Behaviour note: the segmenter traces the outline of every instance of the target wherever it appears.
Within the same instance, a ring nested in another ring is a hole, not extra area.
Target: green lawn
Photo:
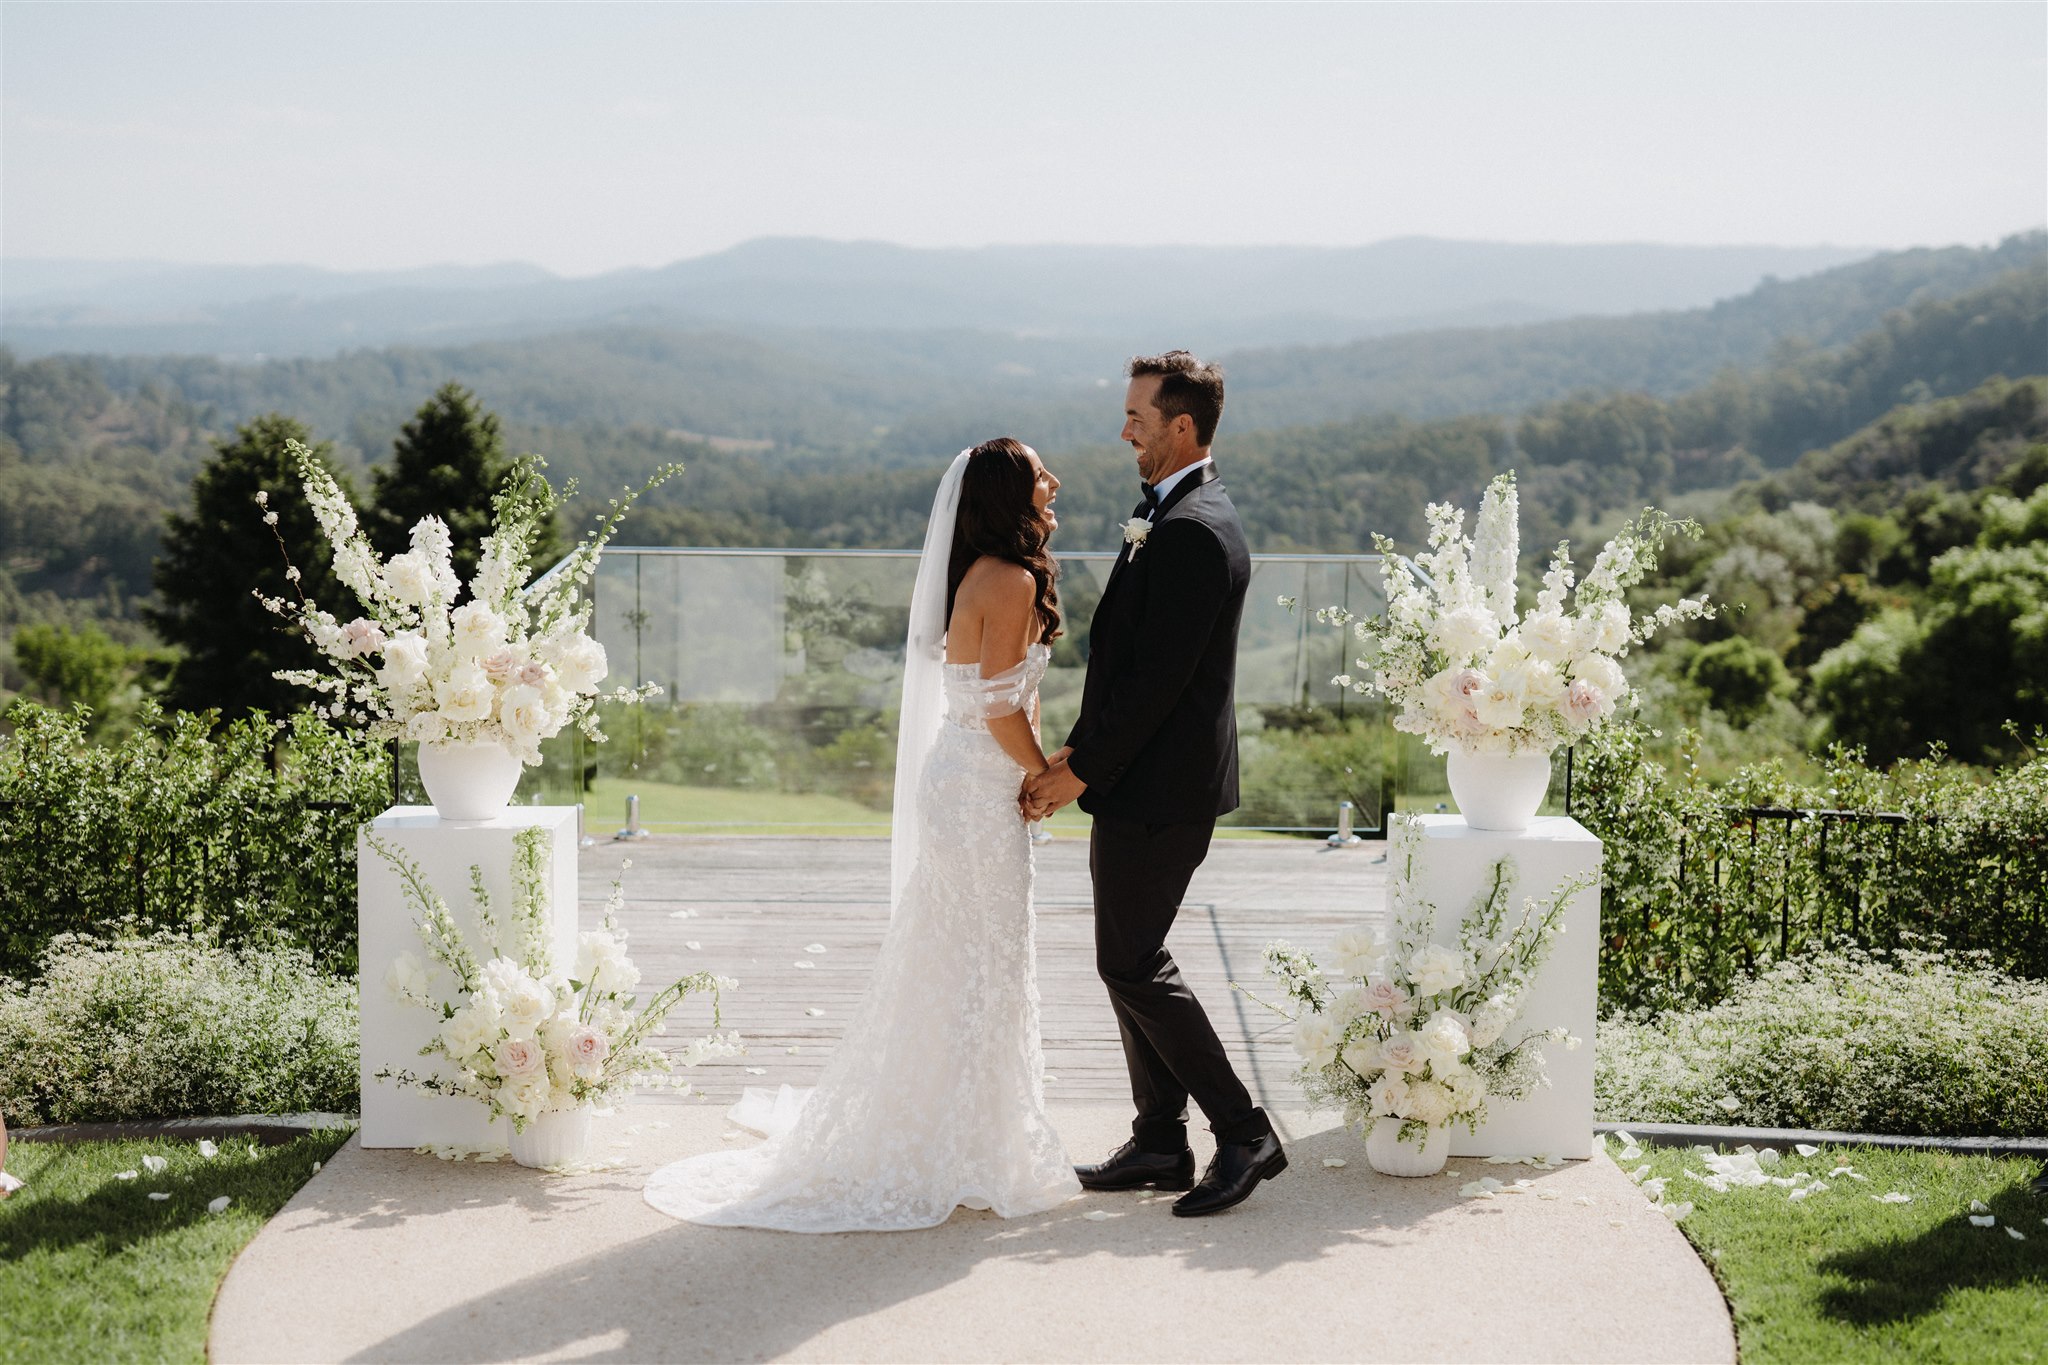
[[[820,835],[887,837],[890,813],[871,809],[844,797],[722,787],[688,786],[625,778],[600,777],[585,796],[585,831],[601,838],[623,826],[627,795],[639,795],[641,823],[657,833]],[[1055,837],[1085,837],[1091,824],[1088,815],[1071,805],[1047,823]],[[1262,831],[1219,829],[1218,837],[1263,839],[1292,837]]]
[[[2040,1168],[2036,1162],[1864,1148],[1824,1148],[1810,1159],[1785,1151],[1771,1174],[1816,1173],[1829,1188],[1795,1203],[1783,1187],[1734,1188],[1717,1193],[1682,1172],[1708,1173],[1701,1156],[1691,1151],[1646,1148],[1642,1159],[1620,1163],[1631,1172],[1647,1162],[1652,1177],[1665,1177],[1664,1200],[1695,1204],[1680,1226],[1710,1266],[1732,1304],[1743,1365],[1821,1365],[1826,1362],[1952,1362],[1975,1365],[2048,1360],[2048,1201],[2025,1188]],[[1972,1200],[1987,1206],[1996,1224],[1982,1228],[1969,1222]],[[1828,1174],[1845,1162],[1866,1180]],[[1910,1196],[1910,1203],[1883,1203],[1876,1197],[1895,1192]]]
[[[8,1170],[28,1183],[0,1208],[0,1363],[205,1361],[208,1319],[215,1293],[233,1258],[349,1135],[335,1130],[250,1153],[248,1140],[221,1141],[217,1156],[207,1160],[194,1142],[165,1140],[94,1143],[14,1142],[7,1151]],[[143,1162],[145,1155],[163,1157],[166,1169],[152,1173]],[[232,1201],[221,1213],[209,1212],[208,1203],[223,1195]],[[116,1173],[133,1170],[137,1178],[120,1180]]]

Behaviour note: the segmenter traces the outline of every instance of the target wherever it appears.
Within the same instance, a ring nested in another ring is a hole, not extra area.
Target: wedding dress
[[[987,720],[1031,708],[1051,651],[1035,644],[1016,667],[984,679],[978,664],[944,664],[927,569],[942,572],[964,456],[942,481],[912,609],[899,754],[891,918],[870,987],[813,1091],[749,1091],[733,1112],[734,1121],[769,1135],[760,1145],[690,1157],[654,1172],[644,1192],[650,1205],[695,1223],[814,1232],[909,1230],[937,1226],[963,1205],[1014,1217],[1046,1211],[1081,1192],[1069,1159],[1045,1114],[1029,834],[1016,805],[1023,772],[988,731]]]

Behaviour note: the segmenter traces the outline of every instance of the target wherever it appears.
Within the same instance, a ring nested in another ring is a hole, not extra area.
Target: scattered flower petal
[[[1625,1226],[1626,1220],[1619,1218],[1611,1218],[1608,1220],[1611,1227],[1618,1228]]]
[[[1624,1147],[1637,1146],[1637,1140],[1625,1130],[1617,1129],[1612,1135],[1613,1139]]]
[[[200,1157],[211,1160],[218,1155],[218,1148],[212,1140],[202,1139],[196,1143]]]
[[[147,1197],[153,1201],[168,1201],[172,1196],[167,1192],[150,1192]]]
[[[1725,1095],[1714,1102],[1717,1107],[1731,1114],[1739,1111],[1741,1107],[1741,1102],[1731,1095]]]
[[[814,1007],[805,1009],[806,1016],[815,1018],[824,1016],[825,1012],[823,1009]]]
[[[139,1172],[133,1169],[115,1173],[116,1180],[129,1181],[134,1180],[138,1178]]]
[[[1894,1191],[1881,1196],[1875,1195],[1869,1196],[1873,1201],[1888,1204],[1902,1204],[1911,1202],[1911,1195]]]
[[[825,945],[817,943],[806,945],[803,951],[813,955],[820,955],[824,954],[828,951]]]
[[[218,1214],[228,1208],[232,1201],[230,1196],[219,1196],[209,1201],[207,1209],[210,1214]]]
[[[684,943],[686,950],[694,952],[701,950],[701,942],[696,940],[689,940]]]
[[[2011,1225],[2006,1225],[2005,1230],[2010,1239],[2022,1241],[2026,1239],[2026,1235]]]
[[[1626,1147],[1619,1153],[1618,1160],[1623,1161],[1636,1161],[1642,1159],[1643,1151],[1639,1146],[1631,1145]]]
[[[1691,1202],[1683,1202],[1678,1204],[1660,1203],[1655,1208],[1675,1223],[1690,1215],[1694,1207]]]
[[[1983,1215],[1969,1215],[1969,1222],[1975,1226],[1988,1228],[1995,1225],[1996,1219],[1994,1215],[1987,1214]]]
[[[1096,1209],[1087,1212],[1082,1216],[1090,1221],[1107,1221],[1112,1215],[1108,1210]]]
[[[163,1156],[151,1154],[141,1157],[142,1167],[152,1173],[159,1173],[167,1168],[168,1162]]]
[[[1589,1207],[1593,1205],[1594,1201],[1590,1196],[1580,1195],[1574,1197],[1572,1202],[1576,1205]]]
[[[1795,1152],[1802,1157],[1811,1157],[1819,1153],[1820,1148],[1812,1144],[1799,1143],[1794,1146]]]
[[[1991,1211],[1987,1205],[1981,1201],[1973,1199],[1970,1203],[1969,1210],[1972,1213],[1987,1213]]]
[[[1760,1165],[1769,1165],[1778,1163],[1781,1159],[1781,1155],[1774,1149],[1768,1147],[1758,1150],[1755,1154]]]
[[[815,964],[807,960],[800,960],[793,963],[794,968],[800,970],[813,970]]]
[[[1536,1192],[1539,1199],[1548,1200],[1558,1200],[1562,1197],[1557,1191],[1545,1189]]]
[[[785,1049],[786,1054],[795,1055],[799,1053],[799,1047],[792,1045]]]
[[[1344,1168],[1347,1164],[1346,1159],[1330,1157],[1323,1159],[1322,1163],[1325,1168]]]
[[[754,1067],[747,1067],[743,1069],[747,1075],[764,1076],[768,1073],[766,1068]]]

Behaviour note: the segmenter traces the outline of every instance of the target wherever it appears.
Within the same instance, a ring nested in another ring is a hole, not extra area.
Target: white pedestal
[[[432,807],[402,806],[389,809],[359,833],[359,991],[361,1022],[361,1146],[374,1148],[411,1147],[432,1143],[503,1145],[503,1125],[476,1101],[440,1095],[373,1079],[385,1066],[426,1074],[439,1059],[417,1055],[439,1024],[425,1008],[395,999],[384,985],[392,961],[403,951],[427,958],[416,927],[417,917],[396,870],[367,843],[368,833],[412,859],[445,902],[479,959],[489,958],[493,947],[479,938],[470,890],[472,866],[479,868],[500,927],[509,934],[514,837],[528,827],[547,830],[551,846],[544,883],[550,888],[553,952],[563,969],[573,963],[577,932],[577,836],[575,807],[510,807],[504,815],[489,822],[450,822],[439,819]]]
[[[1552,1084],[1519,1101],[1492,1101],[1489,1119],[1474,1133],[1452,1128],[1451,1156],[1551,1154],[1572,1159],[1590,1157],[1592,1140],[1594,1048],[1597,1013],[1600,922],[1599,874],[1604,850],[1598,839],[1569,817],[1540,817],[1521,834],[1472,830],[1459,815],[1423,815],[1425,835],[1417,890],[1438,909],[1436,941],[1455,947],[1464,912],[1484,886],[1490,869],[1501,857],[1513,857],[1518,877],[1509,904],[1517,915],[1525,897],[1545,900],[1566,877],[1590,873],[1594,883],[1568,903],[1551,954],[1524,998],[1521,1013],[1509,1036],[1560,1026],[1583,1041],[1577,1050],[1544,1044],[1545,1067]]]

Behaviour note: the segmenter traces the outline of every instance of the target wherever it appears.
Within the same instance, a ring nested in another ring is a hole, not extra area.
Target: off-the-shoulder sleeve
[[[976,678],[971,681],[969,695],[977,715],[985,721],[1016,713],[1024,709],[1043,671],[1043,664],[1037,659],[1028,655],[1024,660],[994,676]]]

